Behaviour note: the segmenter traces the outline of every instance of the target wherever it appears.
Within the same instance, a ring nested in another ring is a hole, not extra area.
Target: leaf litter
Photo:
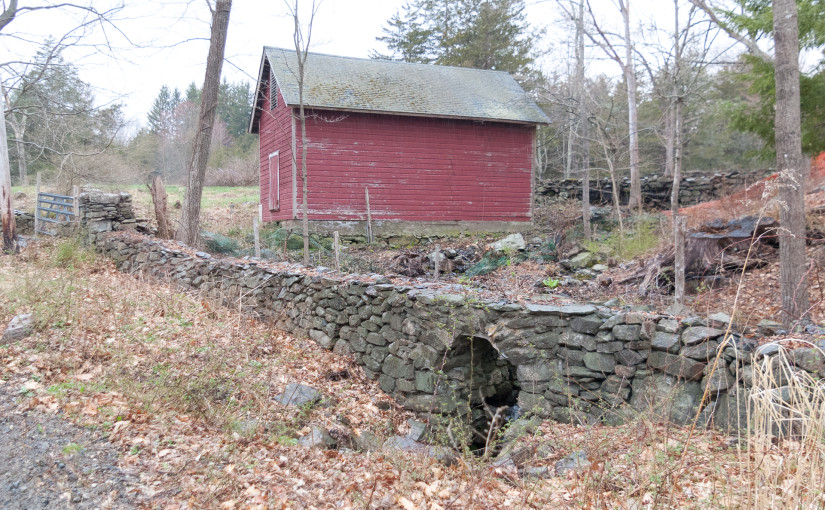
[[[548,467],[571,452],[584,449],[593,466],[562,478],[523,478],[463,452],[462,461],[448,468],[431,458],[396,451],[358,452],[351,449],[322,450],[298,446],[296,439],[314,425],[337,431],[341,442],[356,434],[371,432],[382,438],[405,433],[411,414],[403,410],[350,360],[321,349],[310,340],[282,333],[237,311],[160,282],[118,272],[109,261],[93,256],[70,267],[53,263],[50,246],[42,244],[28,248],[19,258],[0,257],[0,280],[11,290],[0,297],[0,320],[6,323],[17,313],[34,312],[38,320],[35,335],[0,349],[0,376],[4,388],[20,388],[13,412],[64,419],[100,435],[120,452],[116,468],[137,476],[129,495],[145,508],[609,508],[742,507],[741,490],[745,483],[744,460],[728,438],[714,432],[694,432],[686,462],[679,462],[688,445],[688,430],[640,419],[622,427],[588,426],[544,422],[535,434],[519,437],[517,447],[543,454],[533,467]],[[319,406],[297,409],[278,405],[273,399],[294,381],[314,387],[327,398]]]

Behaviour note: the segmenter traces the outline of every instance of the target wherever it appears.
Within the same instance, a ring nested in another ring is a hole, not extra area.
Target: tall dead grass
[[[774,357],[765,357],[753,366],[753,386],[747,403],[749,428],[747,432],[747,468],[749,475],[748,507],[759,509],[792,508],[822,508],[825,503],[825,421],[825,387],[824,382],[793,366],[788,351],[781,347]]]

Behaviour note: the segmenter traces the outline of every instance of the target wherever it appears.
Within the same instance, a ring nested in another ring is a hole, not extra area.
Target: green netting
[[[201,236],[206,251],[212,253],[237,255],[240,250],[240,245],[237,240],[227,237],[217,233],[202,231]]]
[[[468,269],[464,274],[471,277],[489,274],[498,268],[507,265],[510,257],[503,255],[499,255],[494,252],[489,252],[484,255],[480,261]]]

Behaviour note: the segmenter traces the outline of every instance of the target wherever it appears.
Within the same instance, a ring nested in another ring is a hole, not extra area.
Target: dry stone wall
[[[681,320],[659,315],[621,311],[589,304],[552,305],[480,301],[458,286],[439,289],[394,285],[376,275],[341,277],[330,273],[310,274],[299,268],[272,269],[256,262],[219,259],[202,252],[195,253],[139,235],[116,233],[98,237],[96,247],[124,271],[145,273],[167,279],[243,310],[290,332],[306,334],[322,347],[354,358],[379,385],[410,410],[423,414],[473,415],[473,419],[483,420],[482,410],[467,404],[480,404],[481,394],[491,403],[517,403],[522,414],[528,412],[562,421],[618,423],[633,413],[651,411],[679,423],[688,423],[697,411],[706,387],[712,400],[701,416],[721,427],[737,426],[737,399],[729,398],[738,391],[747,392],[751,362],[758,354],[756,342],[733,334],[725,345],[722,325],[694,317]],[[817,351],[809,350],[802,367],[821,376],[824,362]],[[709,376],[715,362],[719,368]]]
[[[688,175],[680,181],[680,206],[688,206],[716,199],[743,188],[766,176],[766,172],[736,172],[718,173],[711,175]],[[653,175],[641,177],[642,196],[648,207],[665,208],[669,206],[673,178]],[[543,196],[552,199],[580,199],[582,190],[581,179],[551,179],[540,182],[536,190],[537,196]],[[612,204],[612,187],[609,178],[590,180],[590,200],[592,204]],[[624,178],[618,183],[620,203],[626,204],[629,197],[630,183],[629,178]]]

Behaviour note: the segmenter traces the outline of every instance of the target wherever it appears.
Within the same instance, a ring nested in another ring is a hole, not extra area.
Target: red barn
[[[307,57],[304,99],[306,113],[308,212],[313,230],[364,232],[367,209],[365,188],[369,190],[369,205],[375,233],[439,233],[465,231],[513,231],[531,220],[535,132],[537,125],[548,122],[545,115],[507,72],[353,58],[311,53]],[[295,50],[264,47],[249,131],[260,135],[260,190],[264,221],[280,221],[286,226],[298,226],[301,218],[302,191],[301,172],[301,128],[298,114],[299,98]]]

